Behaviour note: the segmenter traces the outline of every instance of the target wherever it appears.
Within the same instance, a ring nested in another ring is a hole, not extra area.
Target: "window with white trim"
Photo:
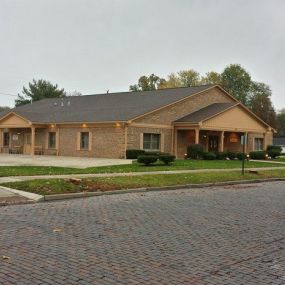
[[[160,150],[160,143],[161,135],[159,134],[148,133],[144,133],[143,136],[143,149],[146,150]]]
[[[81,132],[80,135],[80,149],[83,150],[88,150],[89,148],[89,132]]]
[[[255,151],[259,151],[263,150],[263,138],[254,138],[254,149]]]

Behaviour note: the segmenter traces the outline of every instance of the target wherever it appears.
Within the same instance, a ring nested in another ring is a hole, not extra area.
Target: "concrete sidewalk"
[[[77,174],[55,175],[49,175],[27,176],[18,176],[4,177],[0,177],[0,183],[15,182],[32,180],[39,179],[58,179],[81,178],[86,178],[107,177],[111,177],[134,176],[151,175],[170,174],[193,173],[216,172],[222,172],[241,171],[241,168],[234,168],[230,169],[206,169],[184,170],[163,171],[141,172],[117,173],[105,173],[83,174]],[[272,170],[276,170],[285,169],[285,165],[284,167],[273,167],[251,168],[245,168],[246,171],[252,170],[253,171]]]

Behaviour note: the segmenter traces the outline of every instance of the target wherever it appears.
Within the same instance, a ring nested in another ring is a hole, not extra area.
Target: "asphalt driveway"
[[[56,202],[0,207],[0,284],[159,284],[237,284],[285,284],[285,182],[273,182],[269,183],[198,189],[116,195]]]

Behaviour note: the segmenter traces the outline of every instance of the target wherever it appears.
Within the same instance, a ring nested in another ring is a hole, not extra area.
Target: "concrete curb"
[[[70,199],[81,198],[108,195],[126,194],[135,193],[141,193],[159,191],[164,191],[184,189],[190,188],[189,190],[197,188],[201,188],[221,186],[226,186],[242,184],[250,184],[267,182],[280,181],[285,181],[285,178],[272,178],[268,179],[259,179],[249,180],[229,181],[212,183],[194,184],[177,185],[160,187],[153,187],[141,188],[127,189],[110,191],[102,192],[87,192],[62,194],[50,195],[45,195],[42,201],[50,201]]]
[[[3,188],[3,189],[18,195],[26,198],[33,201],[37,202],[42,201],[44,200],[44,196],[42,195],[37,194],[24,191],[10,188],[2,186],[0,187]]]

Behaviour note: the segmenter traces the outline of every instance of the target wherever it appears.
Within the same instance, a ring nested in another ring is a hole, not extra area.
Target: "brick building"
[[[189,144],[198,143],[202,144],[207,151],[242,151],[242,138],[246,133],[248,138],[246,146],[247,151],[266,149],[267,145],[272,144],[272,140],[274,129],[255,115],[218,85],[205,85],[205,86],[165,89],[152,91],[112,93],[104,94],[68,97],[60,99],[46,99],[12,109],[8,112],[0,114],[0,144],[2,153],[44,154],[49,155],[96,157],[115,158],[124,158],[126,149],[134,149],[157,150],[174,154],[178,157],[183,157]]]

